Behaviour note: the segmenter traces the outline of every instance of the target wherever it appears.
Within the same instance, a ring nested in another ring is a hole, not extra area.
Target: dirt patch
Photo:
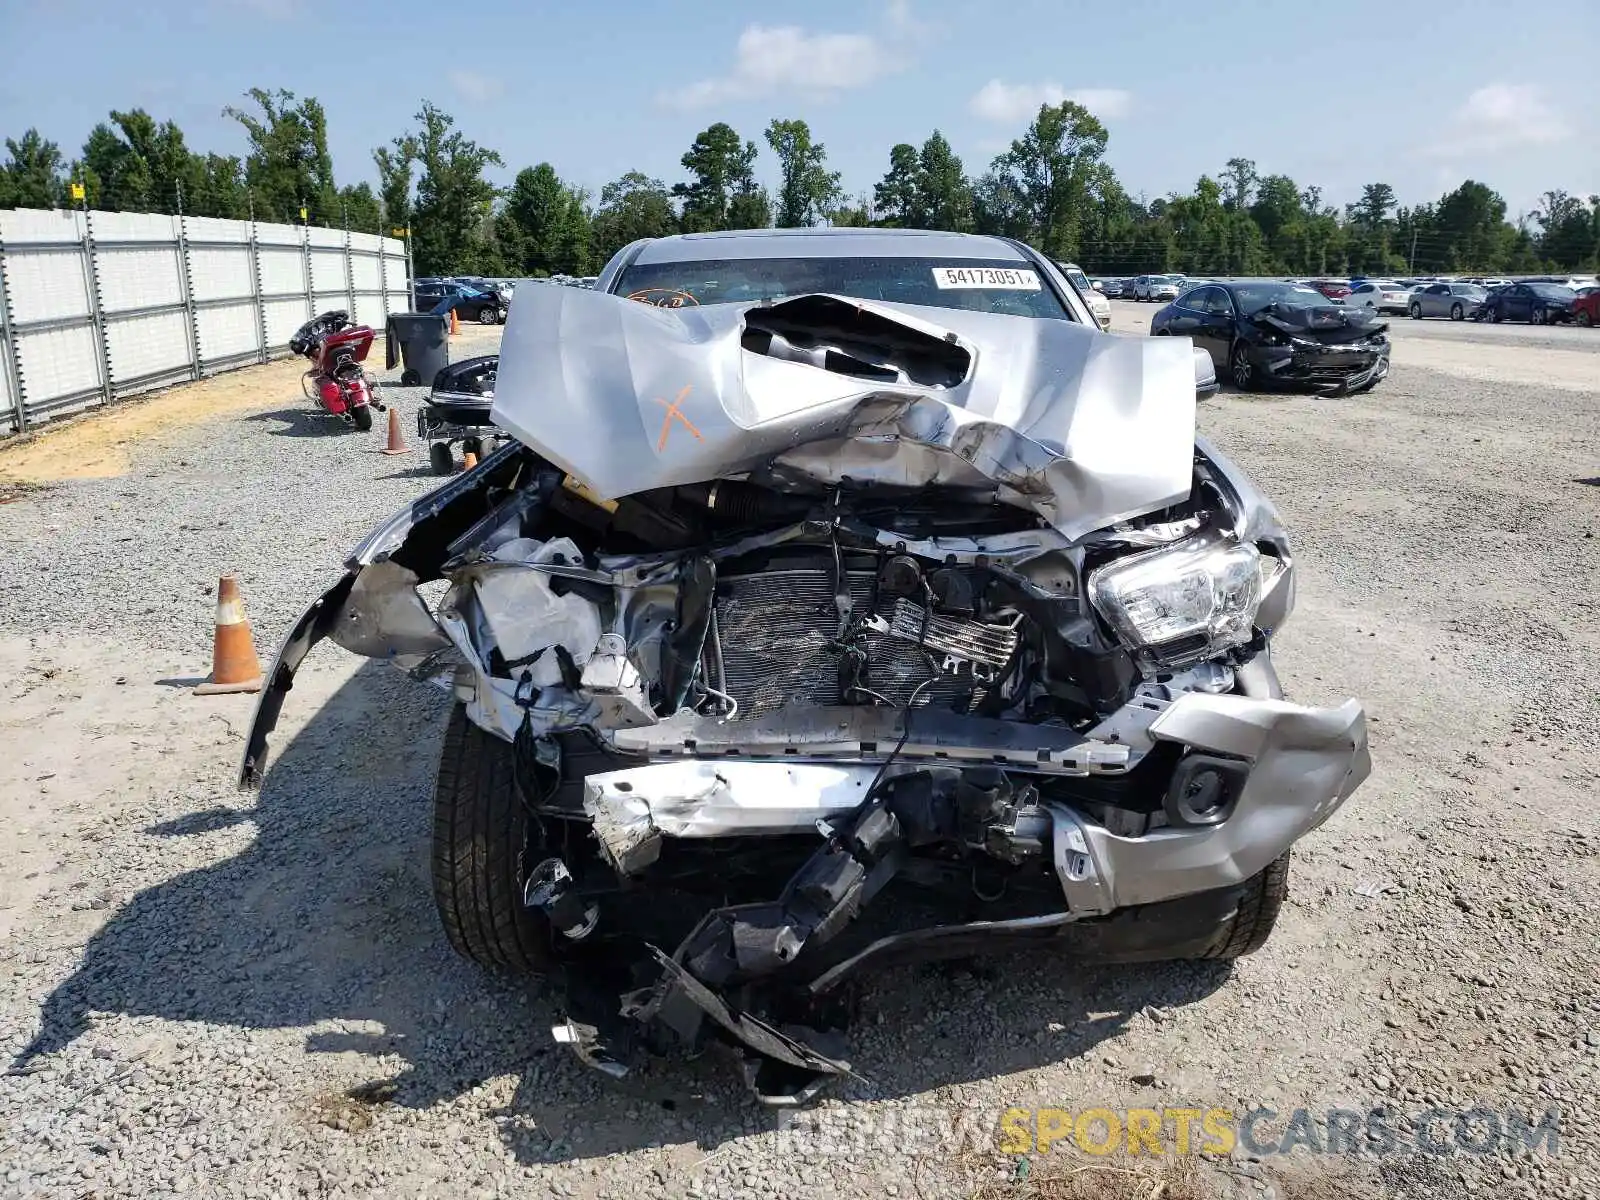
[[[122,476],[130,470],[132,449],[172,431],[224,415],[281,404],[299,395],[299,379],[305,364],[299,359],[289,359],[258,366],[248,367],[117,403],[73,418],[48,423],[35,432],[0,445],[0,498],[16,484],[41,484],[63,480]]]
[[[1540,386],[1579,391],[1600,391],[1600,357],[1591,352],[1537,347],[1425,340],[1420,338],[1396,338],[1391,359],[1398,366],[1415,366],[1464,378],[1496,383],[1525,386],[1533,380]]]

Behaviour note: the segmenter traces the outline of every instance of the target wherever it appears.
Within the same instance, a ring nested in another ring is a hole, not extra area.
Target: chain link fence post
[[[192,380],[199,380],[201,376],[200,338],[198,326],[198,314],[194,299],[192,263],[187,236],[187,217],[182,210],[182,192],[180,183],[177,191],[179,211],[177,215],[178,237],[178,247],[180,256],[182,297],[187,320],[187,335],[190,358],[190,372]]]
[[[13,403],[15,432],[21,433],[27,428],[27,411],[24,390],[19,341],[12,328],[14,319],[11,295],[6,273],[4,241],[0,238],[0,341],[5,357],[4,369],[9,379]]]
[[[251,263],[252,285],[258,335],[258,361],[265,364],[269,359],[262,268],[257,226],[254,216],[252,199],[248,241]]]
[[[109,404],[114,396],[110,350],[103,307],[97,256],[93,234],[91,213],[86,208],[81,211],[83,226],[82,245],[83,265],[89,298],[91,323],[99,349],[98,364],[100,371],[102,403]]]

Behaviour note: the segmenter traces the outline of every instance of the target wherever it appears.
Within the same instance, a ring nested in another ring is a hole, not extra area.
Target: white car
[[[1093,286],[1081,268],[1075,264],[1057,262],[1058,267],[1077,291],[1094,316],[1099,328],[1103,331],[1109,329],[1111,318],[1111,311],[1109,300]]]
[[[1368,279],[1353,287],[1349,296],[1344,298],[1346,307],[1364,307],[1379,313],[1407,313],[1412,291],[1398,282]]]
[[[1136,283],[1135,300],[1147,300],[1156,302],[1176,299],[1179,292],[1177,277],[1165,275],[1140,276]]]

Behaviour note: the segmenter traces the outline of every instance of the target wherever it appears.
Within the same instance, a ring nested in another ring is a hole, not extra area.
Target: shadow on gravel
[[[282,423],[281,427],[268,429],[270,435],[284,437],[322,437],[358,433],[354,426],[317,410],[308,401],[304,407],[294,407],[247,415],[243,419],[250,422],[261,423],[276,421]]]
[[[380,663],[367,663],[287,742],[280,739],[254,809],[224,781],[212,806],[142,831],[156,838],[202,837],[249,820],[257,836],[243,852],[148,888],[128,901],[84,948],[81,966],[44,1003],[40,1035],[15,1059],[14,1071],[65,1047],[89,1028],[90,1013],[116,1013],[263,1031],[308,1028],[305,1052],[373,1055],[370,1080],[329,1101],[339,1111],[397,1105],[425,1111],[493,1078],[518,1078],[511,1103],[491,1114],[506,1150],[523,1163],[568,1161],[653,1146],[699,1143],[705,1150],[776,1124],[776,1116],[746,1099],[730,1056],[656,1062],[624,1081],[609,1082],[551,1043],[552,1004],[526,986],[487,976],[451,954],[434,913],[427,867],[432,783],[447,701]],[[1149,1006],[1169,1009],[1197,1001],[1223,985],[1230,972],[1218,963],[1096,969],[1032,951],[1028,956],[897,969],[871,982],[851,1032],[860,1075],[838,1093],[854,1100],[914,1096],[947,1085],[1018,1072],[1088,1053]],[[305,1072],[283,1066],[285,1082],[296,1088]]]
[[[1600,487],[1600,476],[1589,478],[1580,478],[1573,481],[1579,484],[1588,486]]]

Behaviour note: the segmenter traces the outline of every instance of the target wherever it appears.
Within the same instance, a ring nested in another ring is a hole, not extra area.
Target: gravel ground
[[[549,1043],[550,1007],[538,993],[486,977],[449,954],[432,910],[426,875],[427,810],[444,704],[383,667],[320,646],[290,696],[266,787],[249,797],[231,787],[251,698],[193,698],[180,683],[206,670],[216,575],[237,570],[263,652],[269,650],[371,524],[429,486],[424,456],[380,457],[381,438],[329,429],[294,394],[264,395],[256,412],[173,429],[137,450],[127,476],[52,485],[6,503],[1,607],[0,998],[0,1196],[880,1196],[1322,1197],[1591,1196],[1600,1190],[1600,1141],[1584,1119],[1600,1110],[1600,980],[1592,898],[1600,881],[1600,706],[1600,352],[1590,390],[1542,387],[1536,365],[1516,388],[1413,365],[1398,339],[1392,378],[1360,400],[1225,395],[1205,406],[1202,425],[1276,497],[1298,539],[1301,608],[1278,642],[1279,668],[1295,698],[1322,704],[1361,696],[1371,713],[1374,777],[1297,855],[1292,900],[1269,947],[1234,967],[1083,970],[1040,956],[886,973],[865,999],[853,1041],[863,1081],[789,1122],[749,1103],[723,1058],[667,1064],[624,1086],[601,1080]],[[1005,1107],[1271,1107],[1258,1136],[1273,1143],[1294,1108],[1384,1110],[1403,1141],[1393,1154],[1235,1153],[1182,1168],[1131,1157],[1001,1156],[992,1136]],[[1448,1155],[1403,1153],[1407,1122],[1430,1108],[1512,1110],[1538,1120],[1552,1104],[1563,1112],[1558,1150],[1462,1154],[1441,1120]],[[418,391],[391,389],[409,438]],[[1538,353],[1498,343],[1470,345],[1477,355]],[[472,330],[455,354],[479,352],[486,332]]]

